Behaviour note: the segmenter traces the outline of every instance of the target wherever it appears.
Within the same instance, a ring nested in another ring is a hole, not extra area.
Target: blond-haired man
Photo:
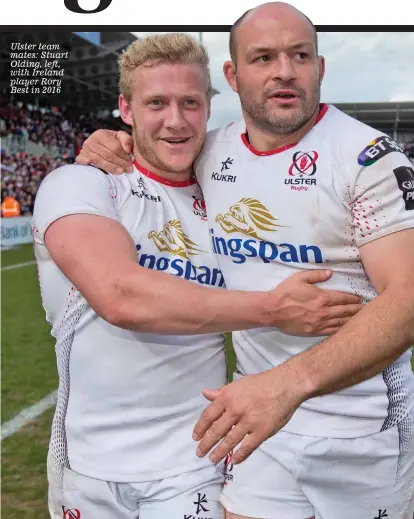
[[[204,202],[192,172],[192,164],[202,147],[206,131],[211,89],[207,54],[193,39],[183,35],[153,36],[132,44],[120,59],[120,108],[122,119],[133,127],[134,153],[134,173],[120,177],[107,176],[91,166],[65,166],[52,172],[41,185],[36,201],[33,220],[34,239],[43,302],[56,342],[59,376],[58,402],[53,422],[48,462],[50,516],[54,518],[145,519],[223,518],[223,510],[218,501],[223,481],[223,466],[196,456],[191,432],[206,403],[201,393],[205,386],[219,387],[227,382],[223,332],[260,326],[279,326],[288,333],[331,333],[360,309],[358,298],[342,292],[326,292],[313,285],[330,277],[325,271],[295,275],[273,291],[225,291],[223,276],[212,255]]]

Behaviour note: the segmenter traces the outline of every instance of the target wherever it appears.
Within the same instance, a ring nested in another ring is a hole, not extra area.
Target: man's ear
[[[223,66],[223,71],[226,79],[229,85],[232,89],[234,92],[238,93],[237,84],[236,72],[236,68],[233,62],[234,61],[226,61]]]
[[[319,82],[321,86],[325,73],[325,58],[322,56],[318,56],[319,74]]]
[[[119,110],[122,121],[130,126],[134,125],[133,124],[132,112],[130,106],[130,105],[126,100],[122,93],[121,95],[120,93],[119,100]]]

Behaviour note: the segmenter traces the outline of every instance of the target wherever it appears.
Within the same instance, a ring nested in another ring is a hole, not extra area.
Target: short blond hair
[[[188,64],[198,64],[205,72],[207,80],[207,88],[206,92],[209,102],[213,94],[209,65],[209,56],[204,46],[199,43],[192,37],[183,33],[168,33],[166,34],[155,34],[135,41],[127,47],[119,59],[119,69],[120,73],[119,86],[120,93],[124,96],[127,102],[131,102],[133,86],[132,75],[135,69],[140,66],[150,66],[162,62]]]

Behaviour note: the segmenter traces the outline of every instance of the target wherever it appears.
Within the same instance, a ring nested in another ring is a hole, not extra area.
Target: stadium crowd
[[[0,114],[1,124],[0,128],[2,137],[10,135],[16,148],[30,140],[42,147],[48,153],[54,155],[59,154],[61,158],[74,160],[86,138],[97,129],[102,128],[120,129],[115,119],[87,114],[79,114],[71,110],[56,106],[44,107],[37,107],[10,99],[8,103],[2,103]]]
[[[8,196],[17,201],[20,206],[19,214],[23,216],[32,214],[35,197],[39,186],[44,177],[52,170],[64,164],[69,163],[69,161],[64,159],[56,158],[47,155],[37,156],[30,155],[24,152],[18,152],[10,155],[3,150],[1,151],[1,169],[2,173],[1,194],[1,202],[3,203]]]
[[[55,106],[41,108],[15,101],[11,98],[1,103],[0,112],[0,134],[2,138],[8,138],[8,148],[1,148],[1,172],[2,176],[1,191],[2,216],[32,215],[34,200],[39,186],[44,177],[54,169],[64,164],[73,163],[87,137],[97,129],[101,128],[120,129],[119,123],[113,117],[99,117],[87,114],[75,114]],[[25,151],[29,141],[38,145],[39,155],[30,154]],[[6,215],[3,209],[5,200],[12,209]]]

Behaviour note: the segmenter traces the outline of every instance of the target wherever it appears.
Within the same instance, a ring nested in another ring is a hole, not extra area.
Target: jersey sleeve
[[[71,165],[66,165],[51,172],[42,182],[36,196],[33,214],[32,224],[34,241],[44,244],[44,235],[49,226],[55,221],[62,217],[75,214],[87,214],[103,216],[118,220],[115,188],[112,184],[109,176],[104,174],[98,169],[91,166]]]
[[[402,230],[414,227],[414,172],[412,164],[396,143],[386,136],[374,140],[360,153],[357,160],[359,167],[355,182],[351,207],[355,232],[356,245],[361,246],[371,241]]]

